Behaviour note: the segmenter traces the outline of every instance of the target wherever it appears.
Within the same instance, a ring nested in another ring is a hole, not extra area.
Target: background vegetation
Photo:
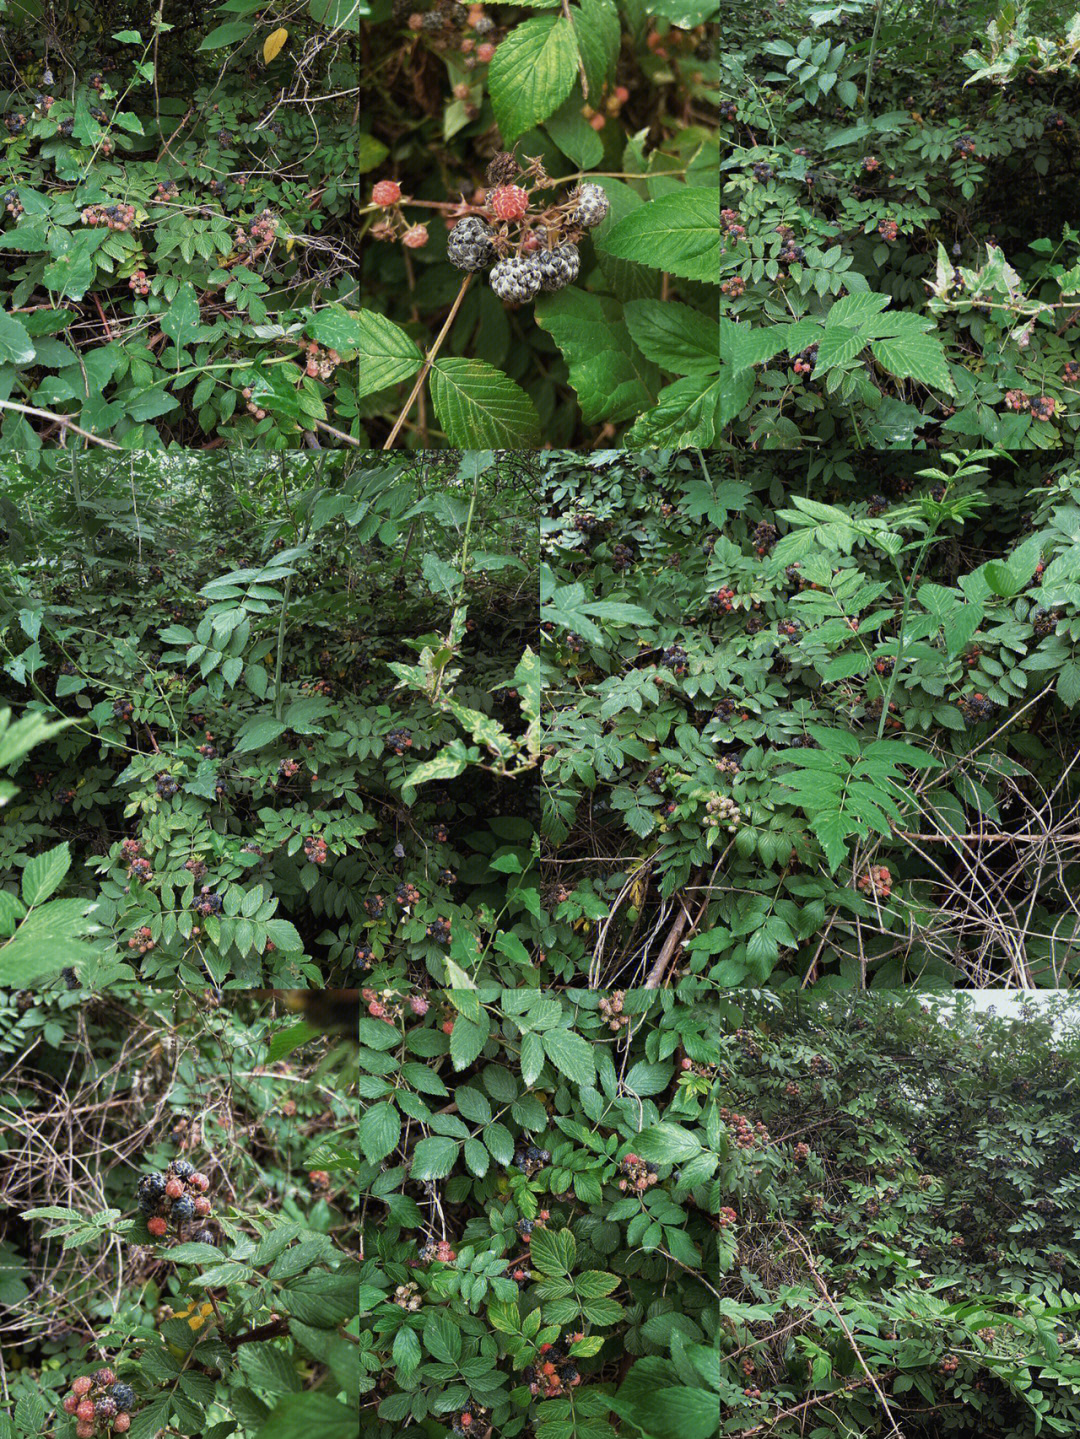
[[[735,1218],[720,1233],[721,1433],[745,1436],[903,1436],[907,1439],[1013,1439],[1075,1432],[1080,1410],[1075,1174],[1077,1009],[1069,996],[1044,997],[1026,1009],[1006,1001],[1003,1014],[975,1011],[963,997],[950,1013],[940,1002],[870,995],[815,999],[762,994],[722,1009],[720,1185]]]
[[[0,1434],[74,1436],[75,1421],[60,1408],[74,1378],[106,1367],[135,1391],[130,1435],[207,1432],[284,1438],[315,1426],[334,1439],[353,1437],[360,1377],[357,1320],[360,1203],[356,1184],[357,1078],[354,1007],[348,1040],[295,1020],[281,1023],[269,998],[232,996],[224,1003],[209,989],[190,997],[121,983],[105,998],[71,990],[1,992],[0,1171]],[[184,1157],[210,1180],[212,1245],[190,1239],[196,1227],[154,1240],[136,1206],[138,1180]]]
[[[555,455],[545,462],[541,613],[546,697],[542,888],[566,963],[626,984],[678,966],[722,984],[975,985],[1011,982],[1052,988],[1076,982],[1077,953],[1075,786],[1080,485],[1072,465],[946,455],[929,469],[912,457],[766,461],[687,452],[621,456],[608,452],[587,461]]]
[[[317,984],[364,976],[442,982],[452,970],[532,974],[529,917],[538,911],[533,854],[540,695],[536,676],[537,530],[528,461],[475,454],[435,462],[286,460],[268,469],[209,457],[102,460],[64,471],[64,484],[9,464],[2,506],[9,544],[0,587],[3,695],[26,726],[64,724],[30,751],[21,742],[0,759],[14,766],[0,847],[3,884],[0,977],[21,984],[70,962],[94,985],[138,974],[143,982]]]
[[[307,0],[301,4],[124,0],[5,0],[0,7],[0,109],[4,117],[0,224],[0,432],[7,450],[30,451],[88,435],[116,448],[222,445],[259,448],[340,447],[355,435],[357,350],[355,224],[359,177],[358,0]]]

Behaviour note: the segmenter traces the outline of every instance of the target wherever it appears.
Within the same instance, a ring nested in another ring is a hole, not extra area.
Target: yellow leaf
[[[264,62],[269,64],[276,58],[284,46],[288,38],[288,29],[281,27],[271,33],[265,41],[263,50]]]

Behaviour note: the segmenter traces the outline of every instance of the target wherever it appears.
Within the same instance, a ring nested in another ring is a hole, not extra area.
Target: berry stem
[[[464,277],[458,294],[440,332],[425,359],[413,388],[383,447],[384,451],[392,448],[397,437],[441,347],[451,327],[473,277],[471,272]]]
[[[120,453],[122,447],[110,441],[95,435],[76,424],[67,416],[61,415],[42,409],[7,400],[0,399],[0,410],[10,410],[52,421],[61,427],[69,429],[95,444]]]

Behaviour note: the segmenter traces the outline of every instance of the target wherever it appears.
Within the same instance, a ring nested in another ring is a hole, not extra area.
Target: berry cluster
[[[374,920],[379,920],[384,916],[386,909],[386,899],[380,892],[366,898],[363,902],[363,908],[368,917]]]
[[[200,890],[199,895],[195,900],[193,906],[198,914],[205,917],[221,912],[223,902],[220,894],[211,890],[209,886],[203,885]]]
[[[742,297],[746,289],[746,281],[740,276],[733,276],[721,282],[721,292],[731,299],[737,299]]]
[[[112,1369],[101,1368],[91,1376],[83,1375],[74,1379],[70,1394],[65,1397],[62,1405],[64,1412],[77,1418],[76,1433],[79,1439],[92,1439],[99,1431],[99,1423],[117,1433],[125,1433],[131,1426],[131,1413],[135,1400],[134,1391],[128,1384],[117,1381]]]
[[[21,133],[25,127],[27,120],[26,114],[19,111],[5,117],[5,125],[11,135],[17,135]]]
[[[396,1286],[392,1302],[406,1312],[417,1312],[423,1303],[418,1284],[410,1282]]]
[[[468,1409],[464,1410],[457,1414],[453,1422],[452,1429],[454,1434],[460,1436],[476,1435],[480,1433],[489,1411],[475,1405]]]
[[[438,917],[426,926],[426,936],[438,945],[449,945],[451,937],[451,920],[442,917]]]
[[[12,189],[5,192],[3,196],[3,201],[5,209],[12,217],[16,218],[23,213],[24,209],[16,191]]]
[[[435,1261],[446,1264],[452,1264],[458,1256],[448,1240],[429,1240],[419,1249],[418,1256],[422,1263],[429,1264]]]
[[[197,1171],[188,1160],[178,1159],[172,1161],[165,1174],[151,1173],[142,1177],[137,1187],[137,1203],[139,1211],[146,1218],[148,1231],[157,1239],[166,1234],[170,1221],[178,1231],[186,1224],[196,1220],[202,1221],[211,1216],[211,1204],[206,1195],[210,1182],[206,1175]],[[211,1230],[200,1228],[187,1236],[191,1241],[216,1245],[216,1239]]]
[[[134,205],[121,204],[107,206],[95,205],[85,208],[81,214],[82,223],[92,227],[104,225],[110,230],[126,232],[134,225],[136,213]]]
[[[876,156],[868,155],[862,160],[862,168],[864,172],[869,174],[878,171],[880,167],[880,162]]]
[[[778,529],[770,523],[762,521],[755,524],[750,537],[758,555],[762,556],[770,552],[778,537]]]
[[[419,902],[421,897],[419,889],[413,884],[409,882],[403,882],[396,887],[394,898],[396,903],[400,906],[407,909]]]
[[[163,771],[156,774],[156,788],[158,796],[164,799],[172,798],[179,792],[179,782],[167,772]]]
[[[616,1033],[623,1027],[630,1023],[630,1016],[623,1014],[624,991],[615,991],[610,998],[601,997],[599,1001],[600,1012],[605,1016],[605,1020],[609,1029]]]
[[[729,1206],[721,1206],[719,1213],[719,1221],[721,1228],[732,1226],[738,1222],[738,1216],[735,1210]]]
[[[617,543],[613,546],[612,557],[612,564],[615,569],[621,571],[630,567],[634,561],[634,552],[631,546],[621,543]]]
[[[149,296],[151,285],[144,269],[138,267],[128,279],[128,288],[135,294],[141,297]]]
[[[127,870],[128,877],[137,879],[146,882],[153,876],[153,870],[150,861],[143,856],[132,860]]]
[[[492,188],[483,197],[484,217],[472,213],[457,220],[447,238],[447,254],[452,266],[467,273],[490,269],[489,282],[497,297],[509,303],[528,303],[541,292],[556,292],[573,283],[581,269],[577,243],[583,233],[602,223],[611,206],[606,192],[594,182],[581,184],[563,201],[537,213],[533,211],[531,191],[517,181],[525,177],[534,181],[537,190],[549,184],[538,161],[530,161],[524,174],[512,154],[497,154],[487,173]]]
[[[129,939],[127,943],[129,949],[136,949],[141,956],[156,949],[156,943],[153,939],[151,929],[147,926],[140,926]]]
[[[802,628],[800,622],[796,619],[789,618],[780,620],[777,626],[778,634],[788,638],[796,638],[800,633]]]
[[[560,1396],[581,1383],[581,1376],[568,1353],[569,1346],[583,1338],[583,1333],[576,1333],[554,1343],[542,1343],[537,1352],[537,1363],[528,1366],[523,1370],[522,1379],[533,1396],[545,1399]]]
[[[234,237],[237,248],[247,249],[249,258],[257,258],[272,246],[277,232],[277,217],[268,208],[252,220],[246,231],[241,227],[236,228]]]
[[[794,361],[793,368],[798,375],[810,376],[815,368],[819,345],[814,343],[799,352]]]
[[[551,1164],[551,1151],[530,1144],[517,1150],[514,1155],[512,1162],[514,1166],[524,1172],[528,1178],[532,1178],[542,1168]]]
[[[253,399],[253,389],[249,386],[244,386],[241,391],[242,398],[245,400],[245,405],[248,412],[253,415],[256,420],[262,420],[266,418],[267,411],[260,406]]]
[[[319,836],[309,836],[304,840],[303,847],[305,855],[310,862],[320,866],[326,862],[328,854],[326,840]]]
[[[888,243],[895,241],[899,233],[899,228],[897,222],[891,219],[880,220],[877,226],[879,236]]]
[[[193,879],[197,882],[201,881],[205,876],[207,872],[207,867],[204,861],[197,857],[191,857],[184,863],[184,868],[192,874]]]
[[[688,657],[685,651],[679,646],[672,646],[662,651],[661,663],[673,673],[677,678],[686,674],[688,665]]]
[[[374,952],[371,946],[366,944],[361,944],[355,947],[354,956],[354,961],[358,968],[365,971],[371,967],[375,957]]]
[[[745,227],[741,222],[741,218],[738,211],[728,208],[721,210],[721,221],[723,233],[737,243],[739,239],[744,238],[746,233]]]
[[[735,1130],[736,1147],[743,1149],[749,1149],[757,1147],[763,1147],[769,1143],[769,1133],[763,1122],[752,1123],[748,1117],[725,1107],[720,1108],[720,1117]]]
[[[394,755],[401,756],[412,746],[413,741],[411,731],[404,728],[389,731],[384,737],[384,748]]]
[[[737,803],[727,795],[713,794],[706,803],[706,823],[711,826],[723,826],[729,834],[734,835],[741,822],[741,812]]]
[[[891,873],[887,866],[870,866],[858,879],[858,887],[863,893],[887,900],[892,892],[893,881]]]
[[[641,1193],[659,1182],[657,1165],[643,1160],[634,1153],[627,1153],[619,1163],[625,1175],[618,1180],[618,1187],[623,1193],[631,1190]]]
[[[1080,362],[1070,361],[1065,364],[1062,373],[1062,382],[1068,385],[1074,385],[1080,383]]]
[[[823,1056],[819,1055],[814,1055],[811,1059],[809,1067],[812,1074],[816,1076],[824,1076],[832,1072],[832,1066],[828,1060]]]
[[[714,762],[714,766],[719,773],[733,775],[740,773],[741,767],[739,760],[733,756],[725,756],[718,759]]]
[[[330,347],[324,351],[315,340],[310,340],[306,346],[305,372],[309,377],[330,380],[341,361],[340,353]]]
[[[959,1359],[954,1355],[945,1355],[939,1366],[941,1374],[947,1377],[955,1373],[959,1366]]]
[[[810,1155],[810,1148],[806,1143],[800,1142],[795,1145],[793,1153],[796,1164],[802,1164],[806,1162]]]
[[[973,725],[992,718],[996,708],[995,704],[982,693],[977,692],[960,700],[959,707],[967,723]]]

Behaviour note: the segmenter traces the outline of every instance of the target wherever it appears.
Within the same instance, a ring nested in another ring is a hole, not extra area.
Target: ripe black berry
[[[189,1242],[202,1243],[217,1247],[218,1240],[212,1231],[205,1229],[201,1229],[191,1234]]]
[[[186,1181],[195,1173],[194,1165],[182,1158],[171,1161],[170,1168],[177,1178]]]
[[[178,1225],[193,1218],[196,1212],[194,1201],[190,1196],[185,1195],[174,1200],[171,1207],[170,1214],[173,1221]]]
[[[126,1383],[118,1382],[113,1385],[109,1391],[116,1404],[117,1410],[124,1412],[130,1411],[135,1401],[134,1389]]]
[[[156,787],[158,795],[163,798],[171,798],[179,791],[179,784],[173,777],[166,772],[160,772],[156,777]]]
[[[390,731],[384,737],[384,747],[391,753],[398,756],[403,755],[407,749],[411,747],[413,742],[411,731],[403,728]]]

